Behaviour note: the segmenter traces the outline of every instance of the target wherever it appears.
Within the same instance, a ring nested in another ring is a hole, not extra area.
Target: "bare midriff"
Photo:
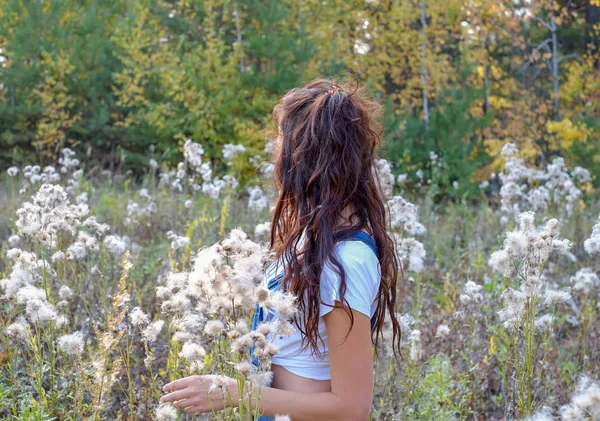
[[[272,364],[271,369],[273,373],[273,379],[271,385],[272,388],[297,392],[311,393],[320,392],[329,392],[331,389],[331,380],[319,380],[311,379],[299,376],[276,364]]]

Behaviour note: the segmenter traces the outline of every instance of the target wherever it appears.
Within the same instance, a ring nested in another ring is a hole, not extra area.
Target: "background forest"
[[[249,157],[262,151],[272,108],[283,92],[315,77],[355,74],[385,106],[387,157],[396,171],[409,174],[409,182],[418,182],[417,169],[424,170],[423,180],[432,179],[426,168],[431,150],[444,156],[447,166],[434,182],[449,195],[478,194],[478,184],[500,168],[499,150],[507,139],[517,145],[524,156],[544,165],[554,156],[562,155],[568,163],[599,171],[598,126],[599,109],[600,5],[594,0],[527,1],[449,0],[394,1],[315,0],[181,1],[37,1],[3,0],[0,9],[0,143],[0,170],[17,163],[47,163],[62,147],[77,145],[76,150],[87,157],[88,164],[111,169],[119,166],[139,172],[152,156],[174,161],[181,156],[181,146],[188,137],[204,145],[207,158],[218,168],[225,168],[220,152],[225,144],[243,144]],[[253,171],[250,165],[242,171],[246,177]]]

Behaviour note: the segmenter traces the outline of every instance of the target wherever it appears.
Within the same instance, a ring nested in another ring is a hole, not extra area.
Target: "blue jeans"
[[[265,415],[261,415],[259,418],[259,421],[275,421],[272,418],[264,416]]]

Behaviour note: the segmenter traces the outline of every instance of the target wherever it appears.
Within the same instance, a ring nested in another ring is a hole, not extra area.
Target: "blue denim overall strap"
[[[370,235],[363,231],[358,231],[343,241],[351,240],[352,241],[361,241],[367,245],[372,250],[376,257],[378,257],[378,251],[375,240]],[[271,292],[279,289],[282,280],[284,276],[284,272],[277,274],[277,266],[274,262],[266,271],[265,276],[268,278],[275,271],[275,275],[268,282],[268,288]],[[252,321],[251,330],[255,330],[261,322],[265,320],[266,316],[267,310],[257,305]],[[272,418],[262,415],[261,415],[257,421],[274,421]],[[371,319],[371,328],[374,329],[376,322],[376,314]],[[256,357],[253,357],[253,364],[258,367],[258,361]],[[253,346],[250,349],[250,356],[253,356]]]
[[[276,272],[268,282],[268,289],[272,292],[278,290],[281,284],[281,281],[284,276],[284,272],[277,274],[276,271],[278,266],[274,263],[267,268],[265,275],[268,279],[271,276],[272,272]],[[378,257],[378,251],[375,240],[370,235],[363,231],[358,231],[347,238],[346,240],[357,241],[361,241],[367,245],[372,250],[376,257]],[[251,330],[255,330],[257,328],[261,321],[265,320],[266,312],[264,308],[257,305],[252,319]],[[376,321],[372,317],[371,322],[372,329]]]

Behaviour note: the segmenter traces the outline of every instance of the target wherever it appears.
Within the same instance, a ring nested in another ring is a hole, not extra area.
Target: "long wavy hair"
[[[381,337],[386,312],[392,320],[392,348],[396,357],[399,351],[401,328],[396,316],[396,287],[399,271],[398,259],[393,238],[388,234],[385,202],[374,167],[375,151],[381,140],[381,106],[364,92],[357,82],[354,89],[346,83],[339,84],[334,80],[321,78],[312,81],[300,88],[291,89],[280,99],[273,112],[278,128],[278,138],[273,152],[274,180],[278,195],[273,212],[271,228],[271,248],[277,259],[283,257],[286,264],[282,288],[306,299],[298,299],[299,317],[304,319],[297,324],[303,336],[303,346],[318,354],[318,340],[322,341],[318,331],[320,296],[320,276],[327,259],[341,279],[340,293],[343,305],[350,318],[351,328],[355,322],[344,295],[346,290],[346,275],[342,265],[333,253],[335,243],[365,228],[370,228],[377,246],[381,272],[381,282],[377,298],[378,303],[375,323],[372,330],[372,340],[376,348]],[[356,219],[358,224],[334,232],[336,222],[347,205],[355,208],[350,220]]]

